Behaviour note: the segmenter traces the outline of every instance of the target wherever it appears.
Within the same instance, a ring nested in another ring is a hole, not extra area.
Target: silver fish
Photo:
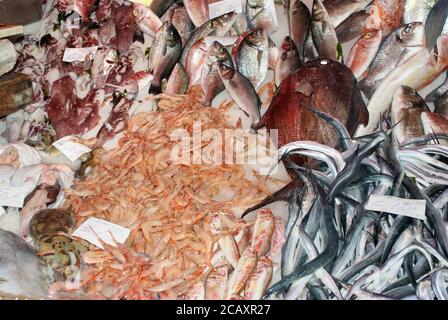
[[[304,60],[304,49],[306,40],[309,36],[311,19],[311,14],[307,6],[300,0],[291,0],[290,3],[288,19],[289,19],[289,25],[290,35],[293,40],[298,48],[301,60]]]
[[[268,35],[278,30],[278,21],[276,9],[274,0],[247,0],[246,2],[245,13],[249,30],[250,29],[256,29],[263,28]]]
[[[200,39],[207,36],[224,36],[230,29],[235,21],[237,15],[234,11],[230,13],[227,13],[215,18],[208,21],[194,31],[187,43],[185,45],[182,54],[180,62],[185,66],[188,53],[191,47]]]
[[[261,118],[260,111],[261,103],[260,99],[251,82],[239,72],[219,62],[218,66],[219,74],[224,84],[226,89],[239,107],[242,110],[248,115],[251,120],[252,128],[255,128]]]
[[[149,70],[153,75],[153,80],[152,80],[149,93],[160,93],[161,80],[168,77],[181,56],[181,39],[179,34],[173,25],[169,22],[165,21],[157,33],[149,55]]]
[[[371,133],[376,129],[380,121],[381,115],[387,112],[396,90],[401,85],[405,85],[417,90],[422,88],[429,84],[434,80],[442,73],[448,69],[448,35],[443,35],[439,37],[437,46],[438,52],[436,53],[425,48],[423,48],[387,75],[373,95],[368,105],[369,117],[369,123],[365,127],[361,125],[357,132],[358,135],[363,135]]]
[[[336,28],[336,32],[338,37],[338,39],[341,43],[345,43],[350,41],[360,36],[365,27],[367,18],[369,17],[369,13],[365,11],[361,11],[353,14],[343,22]]]
[[[300,59],[299,52],[293,40],[288,36],[283,40],[281,47],[279,58],[278,58],[275,70],[275,82],[278,87],[282,81],[290,74],[297,70],[300,66],[301,62]]]
[[[188,14],[185,6],[179,5],[174,5],[167,11],[166,15],[166,19],[171,22],[176,29],[179,33],[181,37],[183,46],[185,45],[193,32],[195,27]]]
[[[49,282],[50,280],[45,272],[46,270],[44,265],[38,256],[36,251],[18,236],[11,232],[0,229],[0,296],[21,297],[32,299],[43,299],[48,297]]]
[[[332,24],[336,28],[353,14],[360,11],[364,10],[373,0],[341,0],[339,1],[325,1],[325,6],[331,19]]]
[[[368,70],[368,77],[360,84],[366,95],[370,97],[382,81],[389,73],[415,53],[422,49],[423,45],[424,31],[424,24],[418,22],[408,24],[397,29],[386,38],[381,45],[376,56],[372,62]]]
[[[263,29],[258,29],[248,33],[242,40],[236,51],[235,58],[235,65],[237,70],[244,76],[249,79],[255,88],[258,88],[263,82],[268,71],[269,55],[269,46],[267,34]]]
[[[412,22],[426,22],[426,20],[430,11],[434,6],[438,0],[406,0],[404,9],[403,22],[406,24]],[[448,33],[448,21],[443,28],[442,34]]]
[[[331,22],[330,17],[323,4],[321,0],[315,0],[313,4],[311,30],[313,41],[316,48],[320,57],[335,60],[337,60],[338,54],[337,50],[338,44],[338,40],[336,32]]]
[[[204,93],[204,103],[210,106],[212,101],[216,96],[218,94],[225,89],[225,87],[219,75],[218,67],[217,63],[223,63],[223,64],[233,68],[233,64],[231,56],[227,50],[225,49],[223,45],[216,41],[214,41],[207,51],[206,56],[206,61],[202,69],[201,74],[201,86]]]

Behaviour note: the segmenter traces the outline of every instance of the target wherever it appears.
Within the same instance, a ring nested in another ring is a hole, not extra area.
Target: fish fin
[[[245,210],[241,217],[242,218],[243,218],[250,213],[265,206],[274,202],[281,201],[288,201],[289,197],[290,197],[291,191],[295,183],[297,183],[297,182],[293,180],[288,184],[287,185],[271,195],[262,200],[260,203],[252,207]]]
[[[439,0],[433,7],[429,13],[425,25],[425,46],[428,50],[432,50],[436,46],[438,38],[442,32],[445,24],[448,17],[448,0]]]

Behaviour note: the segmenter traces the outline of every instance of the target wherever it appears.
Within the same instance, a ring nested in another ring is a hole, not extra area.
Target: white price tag
[[[6,206],[11,207],[22,208],[24,204],[24,201],[26,197],[29,193],[29,188],[22,187],[4,186],[0,186],[0,206]]]
[[[72,62],[79,61],[83,62],[88,55],[92,55],[93,58],[98,50],[98,46],[93,46],[95,47],[74,48],[66,48],[64,53],[63,60],[65,62]]]
[[[128,0],[131,2],[135,3],[142,4],[149,7],[151,4],[153,0]]]
[[[205,43],[207,48],[211,46],[212,45],[214,41],[216,41],[222,44],[224,47],[229,46],[233,46],[237,40],[239,38],[236,36],[206,36],[205,38],[204,36]]]
[[[365,204],[365,209],[374,211],[378,211],[411,217],[417,219],[425,220],[426,218],[425,214],[426,204],[426,200],[405,199],[389,196],[375,195],[371,195],[366,205]]]
[[[101,243],[98,239],[99,238],[104,242],[112,246],[116,246],[115,242],[122,244],[126,241],[130,234],[130,230],[126,228],[108,221],[92,217],[79,226],[72,235],[83,239],[87,241],[100,248],[104,249]]]
[[[241,0],[223,0],[221,1],[215,2],[209,4],[209,18],[212,19],[214,18],[230,12],[243,13],[242,2]]]
[[[53,145],[71,161],[73,162],[75,161],[84,154],[90,152],[91,150],[90,148],[80,143],[78,143],[74,141],[74,137],[70,136],[67,136],[53,143]]]

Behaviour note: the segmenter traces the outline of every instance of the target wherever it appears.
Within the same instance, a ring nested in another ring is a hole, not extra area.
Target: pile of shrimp
[[[215,267],[223,256],[218,254],[218,240],[232,234],[241,250],[245,248],[251,236],[250,229],[255,223],[236,218],[233,209],[237,207],[247,208],[256,204],[270,194],[266,184],[266,177],[254,174],[255,180],[246,178],[243,165],[219,164],[178,164],[171,161],[170,154],[174,145],[180,143],[169,138],[175,129],[184,129],[192,134],[193,123],[200,120],[202,130],[217,129],[223,133],[225,129],[234,129],[226,120],[223,112],[231,106],[225,102],[217,109],[204,107],[200,102],[200,95],[194,89],[185,96],[159,95],[152,98],[157,101],[159,110],[155,112],[141,113],[131,118],[127,129],[118,147],[104,154],[102,160],[85,180],[77,182],[72,190],[68,191],[67,207],[71,207],[78,226],[90,217],[97,217],[125,227],[132,231],[125,244],[114,247],[104,244],[105,251],[94,247],[83,255],[84,266],[81,273],[81,288],[84,294],[109,299],[191,299],[197,287],[202,287],[210,274],[216,275]],[[230,194],[223,198],[220,194],[225,189]],[[202,143],[202,148],[206,148],[208,143]],[[219,228],[215,227],[219,219]]]

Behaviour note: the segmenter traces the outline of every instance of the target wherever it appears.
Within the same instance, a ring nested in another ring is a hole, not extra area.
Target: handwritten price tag
[[[3,206],[22,208],[26,197],[29,193],[29,188],[21,187],[4,186],[0,186],[0,205]]]
[[[92,150],[91,149],[84,145],[80,143],[75,142],[73,137],[69,136],[62,138],[52,144],[71,161],[73,162],[75,161],[84,154],[89,152]]]
[[[394,214],[408,216],[416,219],[425,220],[426,218],[425,216],[426,202],[425,200],[405,199],[389,196],[371,195],[365,207],[368,210],[386,212]]]
[[[209,4],[209,18],[212,19],[214,18],[230,12],[243,13],[242,2],[241,0],[223,0],[221,1],[215,2]]]
[[[65,62],[70,62],[81,61],[81,62],[85,61],[86,57],[89,55],[95,56],[98,49],[98,45],[94,47],[74,48],[66,48],[64,53],[63,60]]]
[[[87,241],[100,248],[104,249],[101,243],[98,239],[99,238],[104,242],[112,246],[116,246],[115,241],[122,244],[126,241],[130,234],[130,230],[126,228],[108,221],[96,218],[90,218],[82,224],[72,235],[83,239]]]

